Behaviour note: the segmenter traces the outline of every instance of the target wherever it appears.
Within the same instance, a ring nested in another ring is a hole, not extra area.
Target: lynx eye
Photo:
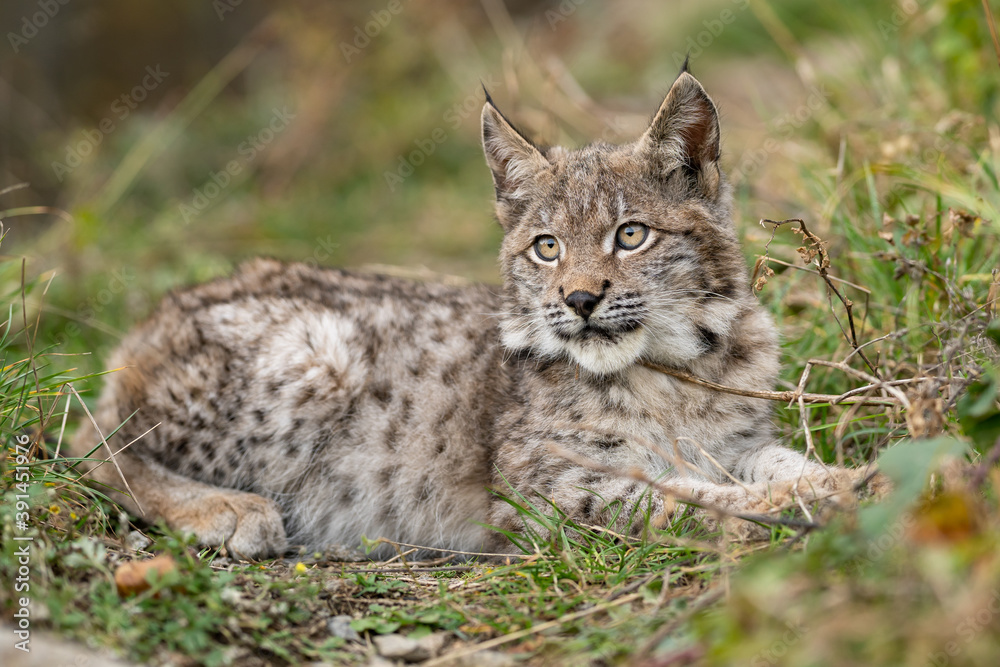
[[[621,248],[625,250],[634,250],[643,244],[648,235],[648,227],[642,224],[636,223],[628,223],[619,227],[616,233],[616,244]]]
[[[559,245],[555,237],[548,235],[538,236],[534,244],[534,249],[537,256],[544,261],[553,261],[559,257]]]

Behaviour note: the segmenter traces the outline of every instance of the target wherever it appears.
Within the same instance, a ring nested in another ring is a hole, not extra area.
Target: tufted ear
[[[531,178],[542,170],[548,168],[550,164],[534,144],[516,130],[496,107],[487,92],[482,114],[482,141],[487,164],[491,169],[498,202],[509,198],[516,199],[521,195],[520,188]]]
[[[719,184],[720,130],[716,107],[700,83],[684,68],[670,89],[646,131],[636,144],[639,153],[668,172],[681,165],[697,176],[698,184],[711,196],[717,193]]]

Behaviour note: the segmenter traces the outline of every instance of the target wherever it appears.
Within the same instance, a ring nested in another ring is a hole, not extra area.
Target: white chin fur
[[[628,334],[616,344],[612,344],[596,339],[585,341],[570,341],[565,344],[565,349],[569,354],[582,368],[599,375],[605,375],[615,373],[623,370],[635,362],[643,352],[645,346],[647,334],[645,328],[640,328]]]

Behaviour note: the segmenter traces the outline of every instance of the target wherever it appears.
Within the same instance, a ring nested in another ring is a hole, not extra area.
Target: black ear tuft
[[[690,73],[689,65],[690,55],[690,49],[686,55],[684,61],[678,74],[678,75],[685,73]]]
[[[490,105],[496,108],[496,106],[492,99],[490,94],[486,87],[484,81],[483,83],[481,79],[481,85],[483,89],[485,96],[485,102]]]

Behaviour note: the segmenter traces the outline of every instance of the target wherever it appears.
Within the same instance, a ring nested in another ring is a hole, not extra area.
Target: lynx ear
[[[498,201],[507,198],[518,198],[521,186],[538,172],[551,165],[538,149],[512,126],[494,105],[487,91],[487,98],[482,113],[482,141],[487,163],[492,173]]]
[[[669,172],[681,164],[697,174],[699,183],[705,189],[707,194],[713,195],[717,192],[719,183],[720,131],[716,107],[699,82],[685,68],[674,82],[647,130],[637,143],[637,150],[656,165]]]

